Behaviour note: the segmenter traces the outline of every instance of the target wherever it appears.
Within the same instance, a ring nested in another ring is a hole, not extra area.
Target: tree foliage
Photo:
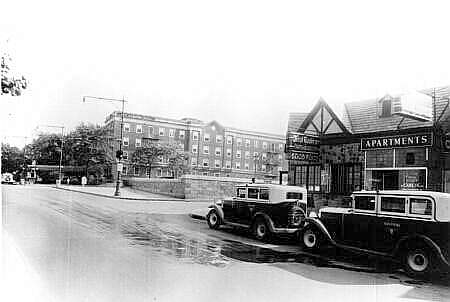
[[[11,75],[11,70],[10,66],[11,62],[11,58],[6,54],[2,54],[0,58],[0,79],[1,87],[0,94],[8,94],[12,96],[20,96],[23,90],[27,88],[28,83],[24,76],[20,76],[19,78],[15,78],[15,77]]]
[[[8,144],[1,144],[1,173],[5,173],[7,172],[12,173],[16,173],[22,170],[23,166],[25,162],[25,159],[23,151],[16,147],[12,146]]]

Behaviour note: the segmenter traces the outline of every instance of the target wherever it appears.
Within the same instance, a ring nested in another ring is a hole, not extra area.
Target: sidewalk
[[[127,187],[120,187],[120,196],[114,196],[115,186],[108,186],[88,185],[84,186],[76,185],[62,185],[53,187],[57,189],[83,193],[91,195],[105,197],[110,198],[127,200],[144,201],[178,201],[183,202],[198,201],[211,202],[208,200],[195,200],[176,198],[170,196],[142,191],[135,190],[131,188]]]

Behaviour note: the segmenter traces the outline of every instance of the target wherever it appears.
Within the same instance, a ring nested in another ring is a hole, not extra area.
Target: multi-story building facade
[[[132,153],[151,141],[176,145],[186,153],[185,171],[191,174],[226,177],[255,178],[259,180],[276,181],[282,171],[287,171],[287,162],[284,157],[285,135],[280,135],[225,127],[216,121],[206,123],[197,119],[185,118],[179,120],[128,113],[124,113],[122,151],[123,149],[123,174],[128,176],[141,177],[173,177],[173,172],[168,163],[168,159],[163,157],[149,169],[145,167],[141,167],[131,164]],[[121,112],[115,111],[106,118],[105,125],[120,142]],[[118,148],[118,144],[111,145],[111,152],[115,152]],[[112,168],[112,175],[116,175],[116,163]]]

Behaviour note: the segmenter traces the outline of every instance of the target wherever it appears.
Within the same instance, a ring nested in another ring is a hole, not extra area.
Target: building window
[[[210,134],[209,133],[205,133],[204,136],[204,142],[210,142]]]
[[[127,151],[123,151],[123,160],[128,160],[128,152]]]
[[[127,173],[127,167],[125,166],[123,166],[122,173],[124,175],[128,174]]]
[[[241,138],[237,138],[236,143],[237,147],[241,147],[242,145],[242,139]]]
[[[341,194],[348,195],[355,191],[359,191],[362,189],[363,179],[363,169],[362,164],[331,164],[331,192],[337,194]],[[321,176],[317,176],[319,180]],[[313,171],[317,174],[319,172]]]
[[[280,152],[284,151],[284,145],[283,144],[279,144],[279,150]]]
[[[130,132],[130,124],[128,123],[124,123],[123,126],[123,130],[126,132]]]
[[[216,135],[216,143],[222,143],[223,139],[223,136],[221,135]]]
[[[203,153],[205,154],[209,154],[209,146],[203,146]]]
[[[232,150],[231,149],[227,149],[227,157],[231,157],[232,153]]]
[[[163,128],[159,128],[159,136],[164,136],[165,134],[165,129]]]
[[[221,162],[220,164],[220,160],[215,160],[215,168],[220,168]]]
[[[245,139],[245,148],[249,148],[250,146],[250,140],[249,139]]]
[[[192,159],[191,157],[191,166],[197,166],[197,158],[193,157]]]
[[[174,137],[175,133],[175,129],[169,129],[169,137]]]
[[[142,125],[138,124],[137,126],[136,124],[136,133],[142,133],[143,132],[142,129]]]
[[[141,139],[140,138],[136,138],[135,143],[135,147],[141,147]]]
[[[215,155],[217,156],[221,156],[221,148],[220,147],[216,147],[215,150]]]
[[[215,178],[216,177],[220,177],[220,173],[214,173]]]
[[[197,141],[199,137],[199,133],[196,131],[194,131],[192,135],[193,136],[193,140]]]
[[[192,153],[197,153],[198,151],[197,145],[192,145]]]
[[[263,142],[262,146],[265,151],[267,148],[267,142]]]
[[[245,151],[245,159],[249,159],[250,157],[250,152],[249,151]]]
[[[254,159],[258,159],[257,158],[259,154],[258,152],[254,152],[253,155]]]
[[[282,154],[279,154],[278,157],[279,160],[281,161],[283,158]]]
[[[162,163],[163,163],[163,159],[164,159],[162,155],[160,155],[159,157],[158,155],[159,162]]]
[[[209,160],[207,159],[203,159],[203,167],[209,167]]]
[[[247,162],[246,161],[244,165],[245,169],[245,170],[249,170],[249,163]]]
[[[123,140],[123,146],[129,146],[129,138],[128,137],[124,137]]]
[[[231,169],[231,161],[226,161],[226,167],[227,169]]]
[[[259,145],[257,140],[255,140],[254,143],[254,148],[258,148]]]
[[[148,130],[150,138],[151,136],[152,138],[154,131],[154,130],[152,126],[149,126]]]
[[[411,152],[407,152],[409,153],[406,153],[406,164],[409,165],[414,165],[415,163],[415,154]]]
[[[139,166],[134,166],[134,175],[139,175]]]
[[[231,145],[232,143],[232,136],[227,136],[227,144]]]
[[[236,158],[241,158],[241,150],[237,150],[236,153]]]
[[[240,162],[236,162],[235,164],[235,168],[238,169],[240,169]]]
[[[320,183],[321,179],[320,170],[320,165],[299,165],[295,167],[293,178],[293,184],[306,187],[308,191],[315,192],[320,191]],[[334,175],[336,174],[331,174]]]
[[[208,176],[208,172],[203,172],[202,175],[204,176]]]
[[[158,177],[162,177],[162,169],[158,168],[157,171],[157,175]]]
[[[185,137],[185,131],[184,130],[180,130],[179,133],[179,138],[183,140]]]
[[[382,108],[381,117],[389,117],[391,116],[392,102],[391,100],[384,100],[382,103]]]

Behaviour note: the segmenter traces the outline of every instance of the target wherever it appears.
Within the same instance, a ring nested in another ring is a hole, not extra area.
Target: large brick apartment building
[[[140,148],[150,141],[156,141],[160,143],[168,143],[177,145],[187,153],[186,169],[188,174],[228,177],[249,178],[255,178],[259,180],[274,181],[279,177],[280,171],[287,171],[287,162],[284,157],[285,135],[274,134],[245,130],[229,127],[225,127],[216,121],[206,123],[197,119],[188,118],[174,119],[129,113],[124,113],[123,142],[122,149],[124,153],[124,168],[123,172],[124,176],[143,177],[172,177],[173,173],[169,167],[167,158],[163,158],[150,169],[142,167],[132,165],[131,158],[136,149]],[[105,119],[105,127],[111,130],[112,136],[120,140],[121,112],[115,111]],[[114,178],[116,174],[116,165],[114,163],[111,171]],[[111,149],[112,155],[118,148],[118,144],[114,144]]]

